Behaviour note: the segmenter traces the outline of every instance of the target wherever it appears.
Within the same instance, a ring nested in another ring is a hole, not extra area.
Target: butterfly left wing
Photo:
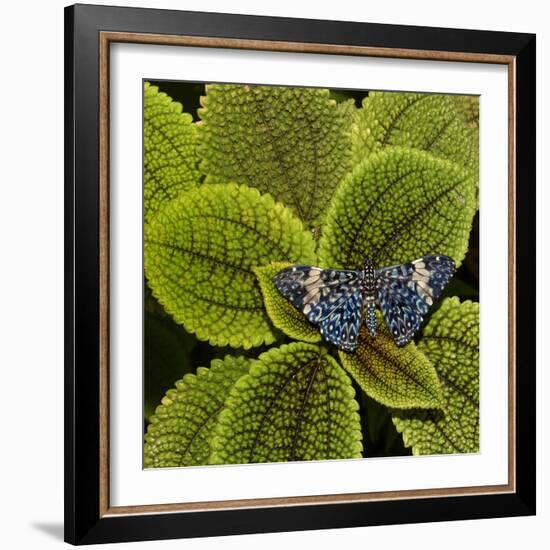
[[[404,345],[412,339],[420,327],[424,316],[434,301],[438,299],[455,272],[455,263],[450,257],[442,255],[428,255],[421,258],[405,264],[387,267],[375,271],[378,291],[378,303],[386,323],[394,339],[398,345]]]
[[[279,272],[274,278],[274,284],[282,295],[286,298],[314,324],[318,325],[325,340],[346,351],[354,351],[357,345],[362,313],[362,272],[354,270],[340,270],[322,269],[317,267],[300,265],[287,268]]]

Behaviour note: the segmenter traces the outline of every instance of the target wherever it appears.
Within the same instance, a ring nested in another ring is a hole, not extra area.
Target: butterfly
[[[363,319],[370,336],[376,336],[377,326],[375,307],[379,308],[386,324],[397,345],[402,346],[408,343],[418,331],[429,308],[438,298],[456,271],[454,262],[449,256],[430,254],[408,263],[375,269],[372,259],[366,259],[363,270],[327,269],[304,265],[291,266],[274,275],[273,281],[279,292],[313,324],[318,326],[323,338],[328,342],[347,352],[354,352],[358,344],[360,330]]]

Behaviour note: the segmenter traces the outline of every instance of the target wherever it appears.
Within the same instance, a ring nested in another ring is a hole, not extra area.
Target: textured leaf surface
[[[466,123],[466,125],[472,128],[479,128],[479,96],[452,96],[454,106],[457,112],[463,119]]]
[[[436,408],[442,405],[442,394],[437,374],[434,367],[428,359],[411,343],[403,347],[397,347],[387,329],[379,323],[377,336],[372,338],[363,326],[359,345],[354,353],[338,352],[343,365],[365,392],[369,396],[387,406],[399,408]]]
[[[144,215],[146,222],[163,203],[175,197],[179,192],[188,190],[198,185],[201,177],[197,164],[196,142],[197,130],[189,113],[182,112],[182,104],[173,101],[167,94],[160,92],[157,87],[144,82],[144,134],[143,138],[144,156]]]
[[[266,266],[254,268],[254,271],[258,279],[262,292],[266,309],[270,319],[276,327],[292,338],[308,342],[319,342],[322,338],[319,330],[308,321],[306,317],[291,304],[279,291],[273,283],[273,278],[278,272],[293,264],[282,262],[274,262]]]
[[[232,184],[222,185],[205,185],[180,195],[162,208],[145,228],[145,269],[148,282],[158,300],[170,314],[190,332],[195,333],[199,339],[208,340],[212,345],[250,348],[275,341],[274,330],[265,310],[259,285],[252,268],[272,261],[309,262],[314,258],[314,241],[288,209],[267,195],[261,196],[257,190]]]
[[[318,225],[337,185],[349,168],[351,159],[351,113],[353,108],[350,102],[339,104],[330,98],[328,90],[316,89],[214,84],[207,86],[207,93],[199,113],[202,119],[200,130],[201,169],[207,176],[207,183],[234,181],[269,193],[290,208],[308,225]]]
[[[416,455],[425,454],[466,453],[479,451],[479,304],[467,301],[462,303],[456,298],[451,298],[444,301],[425,328],[418,347],[435,365],[442,387],[444,406],[442,411],[394,411],[393,420],[396,427],[402,434],[405,445],[410,446]]]
[[[479,164],[479,139],[477,126],[471,124],[479,116],[478,97],[389,92],[372,92],[363,101],[363,108],[356,111],[353,135],[353,157],[355,163],[359,163],[371,154],[389,146],[400,146],[414,148],[429,152],[434,155],[457,163],[477,176]]]
[[[361,456],[361,435],[357,404],[349,378],[332,357],[322,348],[311,344],[294,343],[272,349],[261,355],[251,368],[249,374],[240,379],[231,390],[219,419],[212,442],[213,452],[211,459],[216,464],[355,458]]]
[[[344,181],[336,193],[327,216],[327,222],[319,244],[319,257],[323,267],[338,268],[362,268],[366,257],[371,257],[378,266],[387,266],[407,262],[428,254],[444,254],[453,258],[458,267],[466,254],[472,220],[477,208],[476,187],[474,179],[454,163],[437,158],[423,152],[412,149],[391,148],[372,156],[353,171]]]
[[[247,373],[252,361],[241,357],[227,356],[224,360],[214,359],[210,368],[199,367],[196,374],[187,374],[175,384],[175,388],[168,391],[152,417],[145,439],[144,454],[144,467],[149,468],[173,467],[208,464],[211,449],[210,442],[213,428],[224,405],[224,401],[230,389],[239,378]]]

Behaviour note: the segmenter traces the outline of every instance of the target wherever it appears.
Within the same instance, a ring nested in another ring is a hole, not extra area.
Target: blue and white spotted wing
[[[362,292],[358,290],[347,295],[347,299],[343,300],[338,307],[331,310],[330,314],[321,321],[320,326],[320,332],[327,341],[347,352],[354,352],[358,343],[362,314]]]
[[[279,272],[274,278],[274,284],[282,295],[286,298],[314,324],[320,326],[320,331],[325,340],[348,352],[354,351],[357,345],[361,323],[362,307],[362,272],[355,270],[340,270],[322,269],[317,267],[297,265],[287,268]]]
[[[428,255],[409,263],[382,268],[376,271],[378,295],[378,304],[392,336],[398,345],[404,345],[412,339],[420,327],[424,316],[432,304],[441,294],[455,272],[455,264],[451,258],[443,255]]]

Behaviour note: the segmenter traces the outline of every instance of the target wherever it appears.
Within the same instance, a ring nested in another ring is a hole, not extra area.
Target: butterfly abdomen
[[[375,302],[366,302],[365,309],[365,324],[371,336],[376,336],[376,332],[377,324],[375,310]]]
[[[363,273],[363,294],[364,312],[365,324],[369,332],[372,336],[376,335],[377,322],[376,320],[375,307],[377,291],[375,272],[374,266],[371,260],[367,259],[365,262]]]

